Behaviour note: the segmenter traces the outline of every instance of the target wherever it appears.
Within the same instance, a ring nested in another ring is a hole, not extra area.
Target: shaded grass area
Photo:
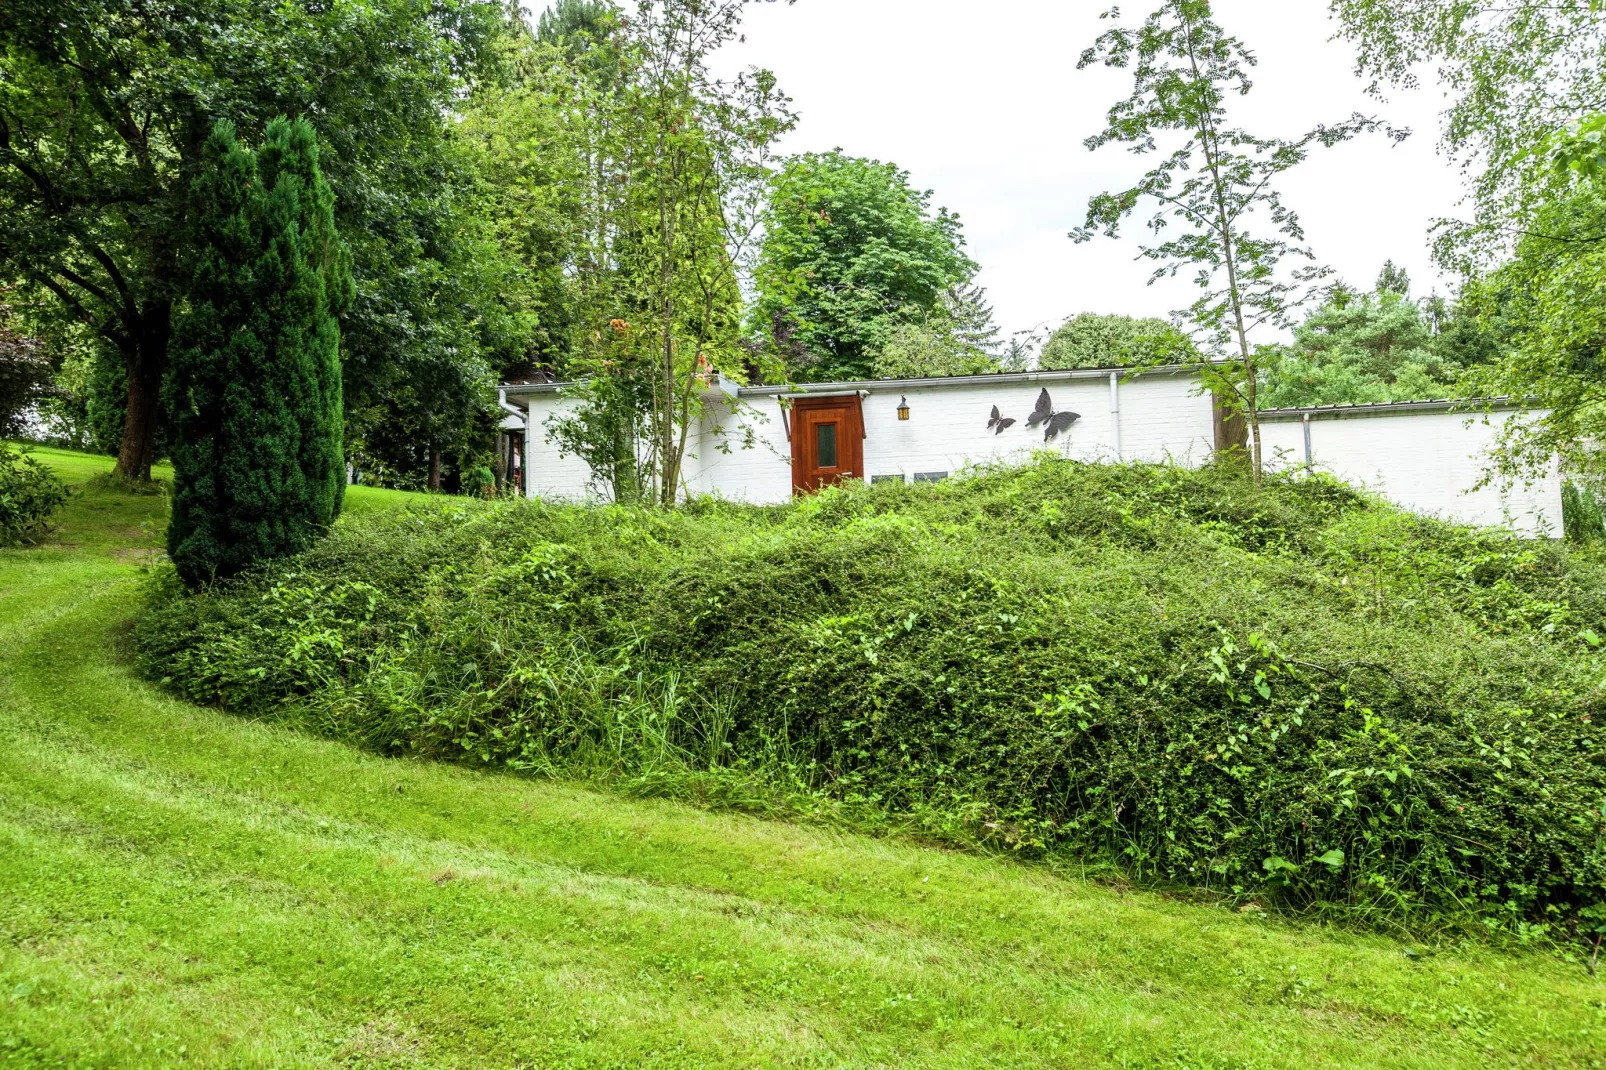
[[[113,476],[114,457],[23,443],[10,443],[25,448],[73,487],[73,498],[54,522],[56,531],[48,543],[58,550],[95,552],[119,551],[128,558],[150,559],[160,554],[164,539],[167,514],[166,495],[173,477],[170,465],[154,465],[152,485],[134,488]],[[358,516],[406,505],[424,506],[454,501],[449,497],[363,486],[348,486],[342,515]]]
[[[1552,958],[1469,948],[1421,949],[1063,878],[1005,862],[414,761],[387,759],[181,703],[136,680],[110,652],[137,605],[138,566],[126,552],[157,547],[164,500],[99,492],[73,500],[54,546],[0,553],[0,1062],[23,1065],[698,1066],[1596,1066],[1606,1064],[1606,987]]]

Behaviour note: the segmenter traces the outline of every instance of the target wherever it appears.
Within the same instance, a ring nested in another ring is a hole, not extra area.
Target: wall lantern
[[[900,403],[897,409],[897,416],[900,421],[908,421],[910,417],[910,410],[906,396],[901,397]]]

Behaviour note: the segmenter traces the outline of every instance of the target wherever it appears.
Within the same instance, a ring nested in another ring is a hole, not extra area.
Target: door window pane
[[[833,423],[820,423],[815,425],[816,449],[816,465],[820,468],[837,468],[837,425]]]

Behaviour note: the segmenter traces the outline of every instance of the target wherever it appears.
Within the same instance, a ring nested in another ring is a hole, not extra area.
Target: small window
[[[816,466],[823,469],[838,467],[837,450],[837,425],[833,423],[820,423],[815,425],[816,449]]]
[[[902,483],[906,480],[900,472],[899,474],[891,474],[873,475],[871,480],[872,484],[877,484],[893,482]]]
[[[914,474],[913,478],[916,483],[933,483],[942,481],[948,478],[949,473],[945,471],[937,472],[918,472]]]

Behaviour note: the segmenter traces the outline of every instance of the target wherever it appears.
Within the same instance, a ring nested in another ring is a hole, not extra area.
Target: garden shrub
[[[1562,509],[1563,529],[1565,537],[1575,542],[1587,542],[1606,539],[1606,520],[1597,496],[1590,486],[1569,479],[1562,485]]]
[[[48,532],[50,517],[66,503],[68,493],[64,484],[49,468],[36,460],[27,452],[0,445],[0,547],[33,543]]]
[[[1606,566],[1596,550],[1458,526],[1405,513],[1323,477],[1271,477],[1262,491],[1236,470],[1047,461],[934,485],[833,488],[787,507],[759,509],[705,501],[674,512],[513,502],[352,517],[314,548],[198,596],[161,581],[138,631],[143,667],[186,696],[254,716],[287,717],[374,748],[548,774],[620,776],[638,787],[770,783],[862,813],[887,815],[942,840],[1114,864],[1133,876],[1288,904],[1338,904],[1354,915],[1415,921],[1456,916],[1520,931],[1566,926],[1606,901],[1606,750],[1602,740]]]

